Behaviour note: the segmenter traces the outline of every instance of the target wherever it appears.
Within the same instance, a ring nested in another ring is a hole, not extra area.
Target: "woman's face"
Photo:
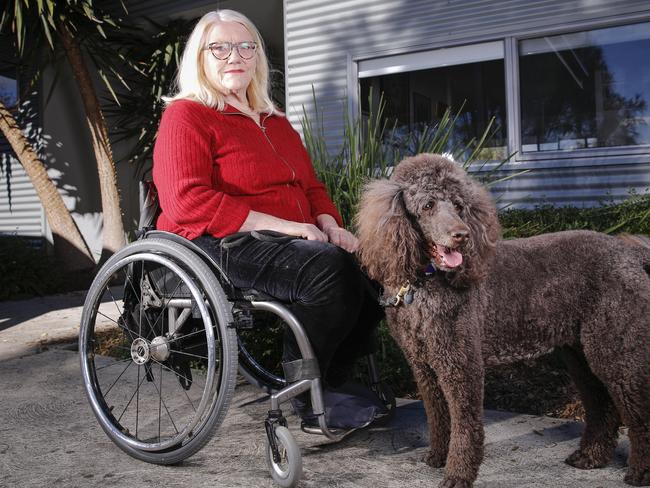
[[[253,55],[251,59],[242,58],[237,48],[233,47],[229,56],[222,60],[215,58],[209,49],[204,52],[207,57],[205,68],[208,79],[218,88],[225,90],[226,94],[236,94],[245,95],[246,90],[252,79],[256,69],[257,53]],[[245,42],[253,42],[254,38],[242,24],[235,22],[219,22],[212,30],[208,38],[207,44],[228,42],[234,44]]]

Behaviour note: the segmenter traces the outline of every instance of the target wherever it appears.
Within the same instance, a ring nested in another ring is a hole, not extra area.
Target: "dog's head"
[[[359,256],[369,275],[386,286],[398,286],[421,275],[430,263],[446,274],[450,283],[456,286],[464,286],[485,276],[500,231],[495,207],[487,190],[471,178],[458,164],[444,156],[432,154],[422,154],[404,160],[395,169],[390,179],[373,181],[364,189],[357,218],[357,228],[359,235]]]

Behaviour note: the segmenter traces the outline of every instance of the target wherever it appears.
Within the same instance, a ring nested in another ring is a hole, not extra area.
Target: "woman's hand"
[[[358,239],[350,232],[344,228],[336,226],[330,226],[323,229],[323,232],[327,235],[329,242],[351,253],[356,252],[358,245]]]
[[[351,253],[355,252],[358,246],[358,238],[344,228],[340,227],[334,217],[328,214],[322,214],[317,216],[318,227],[326,234],[329,242]]]
[[[306,223],[300,223],[279,218],[263,213],[250,210],[247,218],[240,228],[239,231],[267,230],[271,230],[285,234],[304,238],[308,240],[314,240],[324,242],[328,242],[328,236],[315,225]]]

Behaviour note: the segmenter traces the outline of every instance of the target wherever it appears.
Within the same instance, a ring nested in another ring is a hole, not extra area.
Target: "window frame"
[[[347,58],[348,115],[353,118],[359,113],[360,103],[360,65],[371,60],[381,60],[398,59],[400,55],[418,54],[422,55],[443,49],[464,47],[469,48],[495,42],[503,42],[503,50],[506,110],[506,130],[508,145],[508,154],[514,154],[503,169],[534,169],[610,165],[637,163],[641,164],[650,163],[650,144],[601,148],[589,148],[533,152],[522,152],[521,147],[521,115],[518,43],[523,40],[639,23],[650,22],[650,14],[642,14],[624,15],[608,19],[593,19],[572,23],[562,26],[540,27],[525,31],[499,36],[479,36],[450,43],[437,43],[425,46],[408,46],[387,51],[348,53]],[[501,162],[486,163],[486,169]],[[476,61],[469,57],[467,63]],[[388,74],[393,72],[387,71],[383,74]]]
[[[620,146],[593,148],[585,148],[566,150],[533,151],[529,152],[522,152],[521,117],[521,107],[519,71],[519,42],[547,36],[553,36],[595,30],[605,28],[611,28],[640,23],[648,22],[648,19],[635,21],[600,24],[595,23],[588,27],[580,26],[580,28],[566,28],[558,30],[537,31],[530,34],[510,37],[505,40],[509,45],[510,63],[506,57],[506,72],[506,81],[510,78],[515,82],[506,95],[508,97],[512,95],[512,103],[513,113],[508,112],[507,117],[512,116],[512,120],[507,120],[510,131],[512,121],[517,121],[512,126],[513,133],[512,138],[509,132],[509,141],[513,144],[512,148],[517,150],[516,160],[522,162],[570,159],[575,160],[583,158],[603,158],[615,156],[650,155],[650,144],[645,144],[630,146]]]

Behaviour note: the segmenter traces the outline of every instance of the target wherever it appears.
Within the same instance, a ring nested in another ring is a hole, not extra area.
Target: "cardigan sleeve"
[[[221,237],[237,232],[249,214],[250,208],[247,204],[213,187],[213,166],[210,135],[195,124],[191,126],[183,119],[183,114],[188,109],[172,110],[173,104],[163,114],[154,150],[153,178],[159,197],[163,216],[194,237],[206,234]]]

